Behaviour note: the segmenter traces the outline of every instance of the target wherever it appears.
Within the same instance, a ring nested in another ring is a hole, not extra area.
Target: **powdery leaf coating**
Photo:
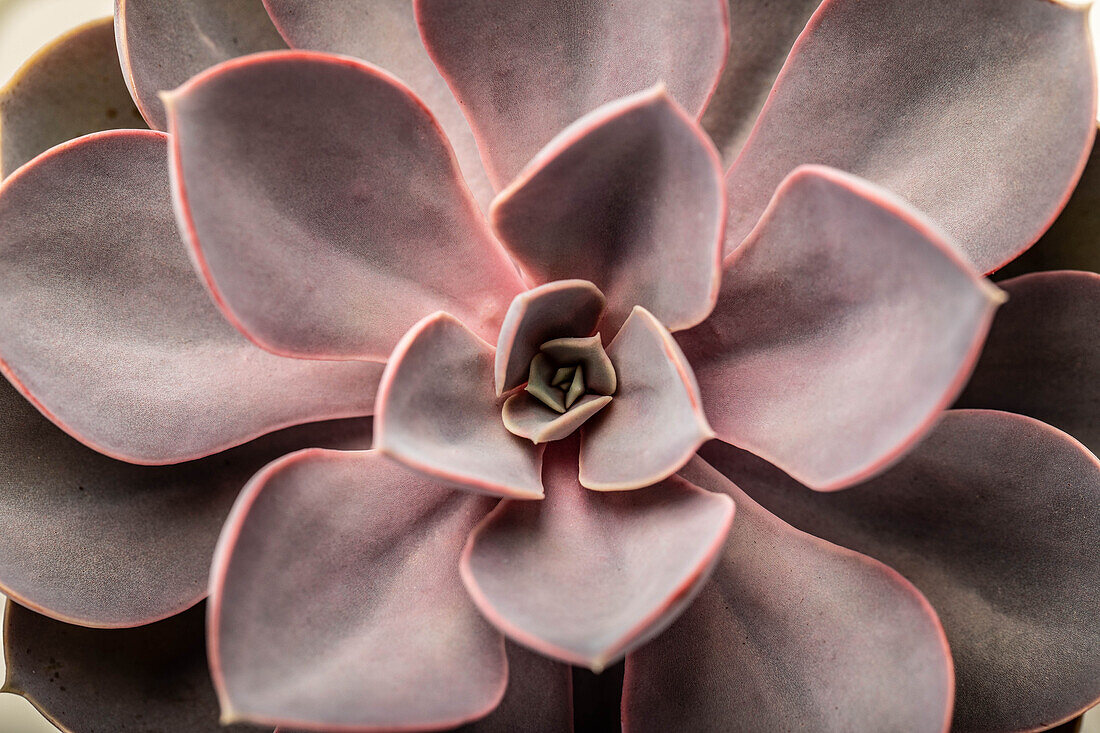
[[[577,4],[575,0],[414,0],[423,43],[448,82],[472,125],[491,181],[499,188],[508,183],[544,145],[573,121],[604,104],[664,82],[681,105],[694,115],[699,114],[713,91],[728,50],[729,29],[725,0],[599,0]]]
[[[501,400],[494,398],[493,376],[494,350],[451,315],[437,312],[414,326],[395,348],[379,386],[375,422],[375,448],[443,483],[492,495],[532,499],[542,498],[541,449],[507,431],[501,419]]]
[[[264,463],[301,447],[368,448],[372,425],[368,418],[291,427],[205,459],[172,466],[137,466],[107,458],[79,444],[44,418],[5,381],[0,379],[0,524],[0,591],[24,605],[65,622],[98,627],[139,626],[181,611],[205,597],[210,560],[219,531],[240,488]]]
[[[590,394],[582,397],[564,413],[559,414],[525,392],[521,392],[509,397],[503,406],[502,419],[509,432],[515,435],[526,438],[537,444],[550,442],[562,439],[570,435],[589,419],[610,403],[613,397]]]
[[[778,183],[799,164],[817,163],[848,171],[888,188],[943,227],[980,271],[992,271],[1021,253],[1041,235],[1062,208],[1082,169],[1096,131],[1096,78],[1086,22],[1087,8],[1034,0],[825,0],[800,36],[749,139],[728,176],[730,216],[726,251],[735,248],[753,227]]]
[[[454,148],[465,180],[482,208],[487,206],[496,193],[486,174],[473,134],[461,108],[426,51],[419,35],[412,0],[263,0],[270,15],[282,35],[292,47],[344,54],[360,58],[390,72],[410,86],[415,93],[433,112]]]
[[[287,52],[256,55],[223,64],[193,79],[170,97],[171,161],[183,232],[206,282],[226,315],[255,342],[276,353],[307,358],[386,358],[402,333],[424,316],[441,308],[457,314],[485,338],[496,338],[507,303],[524,287],[462,182],[450,146],[432,115],[406,87],[383,71],[352,59],[310,52]]]
[[[951,719],[954,682],[950,652],[934,610],[910,583],[882,563],[796,530],[772,515],[703,461],[695,459],[680,474],[696,485],[731,496],[739,508],[735,524],[711,578],[692,605],[668,631],[627,657],[622,707],[625,732],[688,730],[705,733],[799,729],[840,733],[872,727],[876,731],[906,733],[946,731]]]
[[[174,463],[209,455],[289,425],[326,419],[370,415],[382,363],[306,361],[277,357],[257,349],[224,320],[197,278],[181,243],[172,210],[167,165],[167,136],[160,132],[119,130],[98,133],[52,148],[0,184],[0,296],[0,369],[42,412],[72,436],[105,455],[136,463]]]
[[[974,363],[1001,293],[980,278],[925,219],[888,193],[854,177],[820,166],[798,168],[781,184],[761,222],[739,250],[727,259],[719,302],[708,321],[677,337],[698,379],[707,415],[719,438],[760,455],[812,487],[825,490],[843,488],[884,468],[920,437],[960,390]]]
[[[305,730],[394,728],[443,729],[483,717],[500,703],[508,676],[503,640],[481,617],[460,583],[457,564],[467,534],[492,508],[493,500],[441,487],[377,453],[309,450],[288,455],[259,472],[243,491],[222,533],[211,574],[211,601],[208,628],[212,673],[226,719],[274,724]]]
[[[1026,275],[1000,283],[1010,298],[996,317],[974,374],[956,403],[957,407],[998,409],[1030,416],[1063,430],[1082,442],[1094,453],[1100,453],[1100,315],[1100,274],[1070,271],[1058,271]]]
[[[131,100],[120,70],[115,45],[112,19],[108,17],[85,24],[53,40],[28,60],[0,92],[0,179],[40,153],[55,145],[91,132],[116,128],[145,128],[145,123]]]
[[[1100,594],[1094,581],[1100,561],[1100,462],[1067,435],[1031,418],[994,411],[966,410],[947,412],[935,431],[897,466],[866,484],[833,495],[811,492],[752,455],[715,443],[702,454],[767,508],[800,528],[890,564],[919,587],[940,614],[955,661],[958,683],[953,729],[960,731],[1040,730],[1078,715],[1100,699]]]
[[[820,4],[822,0],[785,0],[779,4],[772,0],[727,0],[730,19],[730,52],[713,96],[700,121],[721,152],[727,166],[733,162],[749,134],[795,41],[810,17]]]
[[[1065,208],[1050,228],[1035,245],[995,274],[1001,279],[1013,277],[1035,271],[1071,269],[1100,272],[1100,164],[1100,146],[1094,143],[1088,163]]]
[[[118,55],[130,93],[145,119],[153,129],[167,130],[166,112],[157,93],[175,88],[197,73],[228,59],[253,53],[287,48],[266,14],[261,0],[115,0],[115,30],[118,46]]]
[[[584,489],[576,479],[577,441],[553,443],[547,450],[544,478],[547,498],[540,502],[504,501],[472,532],[461,560],[462,578],[475,602],[488,619],[515,641],[562,661],[600,671],[663,630],[688,605],[707,576],[731,526],[735,507],[727,497],[708,493],[675,476],[636,492],[602,494]]]
[[[611,403],[582,429],[579,481],[587,488],[599,491],[622,491],[648,486],[662,480],[682,467],[702,444],[714,436],[703,412],[698,385],[687,361],[669,332],[644,308],[636,307],[607,349],[618,376],[618,387]]]
[[[494,231],[531,279],[541,283],[575,276],[591,281],[607,295],[608,311],[600,330],[614,334],[636,304],[647,308],[672,330],[690,327],[707,318],[717,297],[725,213],[725,198],[721,164],[712,142],[661,86],[604,106],[571,125],[545,147],[491,205],[489,215]]]
[[[8,601],[5,611],[4,644],[7,675],[3,691],[22,695],[62,730],[88,732],[140,731],[144,733],[255,733],[263,728],[220,725],[217,700],[210,682],[204,643],[204,606],[200,606],[154,624],[131,629],[89,629],[49,619]]]
[[[519,294],[511,303],[504,318],[497,341],[494,371],[494,377],[497,395],[521,385],[527,380],[530,362],[544,342],[561,337],[585,337],[594,333],[607,303],[603,293],[591,283],[583,280],[560,280],[542,285]]]

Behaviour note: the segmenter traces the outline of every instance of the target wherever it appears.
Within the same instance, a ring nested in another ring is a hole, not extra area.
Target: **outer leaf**
[[[958,407],[998,409],[1030,416],[1068,432],[1095,453],[1100,454],[1100,342],[1100,274],[1062,271],[1030,274],[1001,283],[1010,299],[998,313],[985,348],[972,378],[956,403]]]
[[[1096,129],[1096,78],[1086,23],[1086,8],[1038,0],[825,0],[800,36],[751,135],[728,176],[730,217],[726,251],[736,247],[753,227],[777,184],[799,164],[818,163],[853,172],[893,191],[946,229],[977,269],[990,272],[1020,254],[1040,236],[1063,207],[1084,166]]]
[[[717,297],[725,213],[721,163],[711,141],[661,86],[607,105],[571,125],[544,148],[525,170],[490,206],[490,220],[499,237],[531,278],[539,283],[577,276],[595,283],[607,296],[609,309],[601,330],[613,334],[637,304],[649,309],[672,331],[693,326],[708,316]]]
[[[468,531],[492,508],[492,500],[440,487],[376,453],[309,450],[288,455],[259,472],[239,498],[220,539],[212,574],[208,629],[212,671],[225,719],[272,723],[303,730],[442,729],[485,716],[501,701],[508,676],[503,640],[478,614],[458,580],[457,561]]]
[[[457,97],[473,128],[491,181],[500,188],[518,174],[537,151],[574,120],[608,102],[641,91],[663,80],[677,100],[694,115],[700,113],[714,88],[728,49],[728,20],[724,0],[682,0],[672,3],[655,0],[598,0],[579,4],[571,0],[415,0],[417,19],[426,48]]]
[[[39,612],[69,623],[103,627],[133,626],[152,622],[190,607],[206,595],[208,572],[215,542],[232,502],[249,477],[268,461],[300,447],[368,448],[371,434],[369,418],[293,427],[202,460],[166,467],[135,466],[110,459],[79,444],[46,420],[9,385],[0,381],[0,545],[0,588],[6,595]]]
[[[255,52],[285,48],[285,44],[271,23],[260,0],[115,0],[115,29],[122,68],[131,94],[142,114],[151,127],[161,130],[167,129],[166,113],[158,92],[173,89],[194,75],[222,61]]]
[[[684,730],[708,732],[779,730],[847,731],[868,730],[908,733],[946,730],[950,721],[954,686],[951,657],[937,617],[922,595],[900,575],[877,561],[800,532],[770,514],[712,468],[696,458],[681,474],[694,483],[733,496],[739,514],[711,580],[677,623],[650,644],[628,656],[622,701],[625,732]]]
[[[576,440],[548,447],[544,478],[548,491],[543,502],[504,501],[472,532],[461,560],[462,578],[479,608],[494,624],[513,639],[557,659],[599,671],[660,632],[683,611],[709,573],[715,553],[719,551],[732,523],[734,508],[728,498],[703,491],[675,476],[645,489],[627,493],[603,494],[585,490],[576,479]]]
[[[381,363],[309,362],[272,356],[250,344],[224,321],[197,280],[180,242],[171,207],[164,133],[145,131],[109,131],[86,136],[46,152],[0,184],[0,321],[0,369],[44,414],[77,439],[107,455],[137,463],[173,463],[208,455],[291,424],[370,414]]]
[[[507,642],[506,647],[508,662],[508,686],[501,704],[486,717],[459,729],[462,733],[514,733],[519,730],[528,733],[573,733],[573,689],[571,668],[513,643]]]
[[[682,467],[702,444],[714,436],[703,413],[698,384],[679,347],[666,329],[645,309],[637,306],[607,349],[618,376],[618,388],[610,404],[583,427],[580,461],[580,481],[586,488],[602,491],[628,490],[648,486],[664,479]]]
[[[809,166],[798,169],[782,183],[756,230],[727,261],[719,303],[708,321],[678,338],[699,380],[706,413],[719,438],[759,454],[815,489],[840,489],[883,469],[919,439],[962,387],[976,359],[1001,293],[979,277],[920,215],[877,187],[831,169]]]
[[[825,495],[811,492],[751,455],[716,443],[704,450],[704,456],[771,510],[805,530],[890,563],[927,594],[943,621],[959,676],[954,728],[959,731],[1006,731],[1039,730],[1076,716],[1100,699],[1100,588],[1095,577],[1100,561],[1100,462],[1068,436],[1036,420],[1006,413],[968,410],[948,412],[934,432],[896,467],[872,481],[848,491]]]
[[[122,127],[142,128],[146,125],[131,100],[119,68],[115,45],[112,19],[108,17],[85,24],[61,36],[45,46],[26,62],[0,92],[0,179],[40,153],[59,143],[95,131]]]
[[[493,398],[493,349],[451,316],[441,312],[421,320],[396,347],[379,386],[374,447],[441,482],[493,495],[532,499],[542,498],[541,449],[507,431],[501,419],[501,401]]]
[[[7,677],[3,690],[22,695],[62,730],[84,733],[139,731],[146,733],[244,733],[263,729],[220,725],[216,698],[209,680],[204,647],[204,615],[202,606],[147,626],[131,629],[100,630],[84,628],[49,619],[8,601],[5,612],[4,643]]]
[[[307,358],[386,358],[403,332],[427,314],[444,308],[460,316],[486,338],[495,338],[509,300],[524,287],[461,180],[452,151],[434,118],[410,90],[385,72],[352,59],[308,52],[281,52],[227,62],[193,79],[170,97],[171,161],[182,229],[202,275],[226,315],[255,342],[276,353]]]
[[[464,178],[483,208],[496,194],[486,174],[472,131],[459,105],[421,43],[411,0],[263,0],[280,32],[292,47],[344,54],[358,57],[389,71],[409,85],[430,108],[454,147]]]

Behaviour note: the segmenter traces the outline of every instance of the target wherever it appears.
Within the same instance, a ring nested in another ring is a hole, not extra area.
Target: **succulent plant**
[[[0,431],[0,588],[7,596],[7,685],[71,731],[216,731],[221,723],[320,731],[395,730],[674,730],[1041,730],[1074,717],[1100,697],[1100,446],[1096,165],[1085,168],[1096,132],[1096,80],[1084,10],[1048,0],[677,0],[178,0],[117,0],[115,17],[80,28],[41,51],[0,94]],[[1015,259],[1012,279],[986,278]]]

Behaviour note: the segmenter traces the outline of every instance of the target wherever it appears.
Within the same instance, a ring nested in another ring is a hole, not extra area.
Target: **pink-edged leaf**
[[[1082,442],[1094,453],[1100,454],[1100,314],[1100,274],[1071,271],[1057,271],[1029,274],[1000,283],[1010,298],[998,312],[974,374],[956,403],[957,407],[998,409],[1030,416],[1063,430]]]
[[[375,448],[447,484],[494,495],[521,498],[542,498],[541,450],[505,429],[501,416],[502,400],[494,397],[493,378],[494,350],[451,315],[438,312],[415,325],[396,347],[379,384],[375,426]]]
[[[979,271],[990,272],[1017,256],[1039,237],[1062,208],[1080,174],[1096,131],[1096,80],[1084,6],[1037,0],[825,0],[799,37],[750,136],[727,178],[730,216],[726,251],[736,247],[756,224],[777,184],[800,164],[818,163],[846,170],[890,189],[945,228]]]
[[[263,0],[269,13],[282,35],[292,47],[344,54],[360,58],[389,71],[407,84],[431,109],[454,148],[464,178],[482,207],[486,207],[496,193],[486,174],[473,134],[461,108],[420,41],[412,0]]]
[[[949,411],[931,435],[893,469],[866,484],[836,494],[813,493],[749,453],[715,443],[703,449],[704,456],[770,510],[804,530],[889,563],[921,589],[938,612],[950,643],[958,677],[954,731],[1038,731],[1076,716],[1100,699],[1100,591],[1095,570],[1100,566],[1100,462],[1066,434],[1030,418],[996,411]]]
[[[618,376],[618,388],[611,403],[583,428],[579,480],[587,488],[600,491],[619,491],[644,487],[662,480],[682,467],[702,444],[714,436],[703,413],[698,384],[678,345],[666,329],[644,308],[636,307],[607,349]]]
[[[519,386],[527,381],[530,363],[543,343],[557,338],[590,336],[594,333],[605,308],[606,300],[602,292],[592,283],[582,280],[559,280],[536,287],[517,296],[508,308],[498,337],[494,369],[494,379],[497,395]]]
[[[494,200],[489,213],[494,230],[531,279],[541,283],[575,276],[591,281],[606,294],[609,306],[602,329],[613,334],[637,304],[648,309],[673,331],[700,323],[709,314],[717,297],[725,216],[723,175],[716,150],[697,123],[684,112],[661,86],[606,105],[577,121],[547,145],[515,181]]]
[[[519,173],[535,154],[570,123],[600,106],[663,81],[680,104],[694,115],[700,113],[714,89],[727,52],[729,32],[725,0],[683,0],[673,3],[650,0],[597,0],[580,4],[572,0],[415,0],[417,19],[426,48],[454,92],[474,130],[490,180],[500,189]]]
[[[923,217],[883,190],[854,177],[824,167],[808,166],[797,169],[781,184],[761,222],[739,250],[727,259],[719,303],[709,320],[678,338],[699,381],[707,416],[718,437],[764,457],[808,485],[824,490],[842,488],[885,468],[921,436],[962,387],[976,359],[1001,293],[978,276]]]
[[[287,48],[268,16],[260,0],[116,0],[114,22],[120,59],[127,86],[142,115],[152,128],[167,130],[166,111],[157,93],[173,89],[195,74],[228,59],[256,52]]]
[[[0,178],[4,177],[40,153],[55,145],[91,132],[117,128],[145,128],[145,123],[131,100],[119,67],[111,17],[87,23],[55,39],[32,56],[0,91]]]
[[[55,621],[8,601],[5,611],[4,640],[7,675],[3,691],[21,695],[62,730],[83,733],[138,731],[142,733],[257,733],[265,729],[248,726],[224,726],[220,724],[217,700],[210,681],[204,645],[204,609],[203,605],[153,624],[131,629],[91,629]]]
[[[995,274],[1001,279],[1013,277],[1036,271],[1069,269],[1100,272],[1100,164],[1100,146],[1094,143],[1088,163],[1065,208],[1050,228],[1035,245]]]
[[[212,570],[208,631],[213,676],[226,720],[279,724],[296,730],[441,729],[484,717],[500,703],[508,676],[503,640],[470,603],[459,577],[458,561],[467,535],[494,505],[491,499],[441,487],[373,451],[349,452],[306,450],[283,457],[257,474],[242,493],[223,531]]]
[[[258,344],[277,353],[308,358],[386,358],[403,332],[424,316],[441,308],[457,314],[485,338],[495,338],[508,303],[524,287],[462,182],[451,149],[431,113],[403,84],[379,69],[348,58],[298,51],[255,55],[220,65],[186,83],[168,101],[174,190],[186,240],[208,286],[231,321]]]
[[[877,561],[796,530],[769,513],[702,460],[696,459],[680,474],[697,485],[732,496],[739,514],[712,576],[697,599],[668,631],[627,657],[623,697],[623,729],[629,733],[686,730],[717,733],[727,731],[802,730],[843,733],[859,730],[937,733],[946,730],[951,718],[954,684],[951,656],[936,614],[918,590],[896,572]]]
[[[795,41],[822,0],[785,0],[780,7],[771,0],[727,0],[730,19],[730,52],[715,91],[701,119],[702,124],[720,150],[727,165],[732,163],[744,144]]]
[[[192,606],[206,595],[208,572],[217,536],[233,501],[250,476],[270,460],[302,447],[367,448],[372,435],[369,418],[295,426],[205,459],[172,466],[137,466],[110,459],[82,446],[45,419],[5,381],[0,379],[0,544],[0,591],[23,605],[68,623],[99,627],[123,627],[150,623]]]
[[[44,414],[77,439],[107,455],[136,463],[173,463],[209,455],[289,425],[327,419],[369,415],[383,364],[366,362],[319,362],[276,357],[257,348],[226,323],[197,278],[181,243],[172,210],[167,165],[167,136],[156,131],[116,131],[99,132],[49,150],[0,184],[0,359],[0,369]]]
[[[707,576],[733,521],[734,504],[726,497],[706,492],[675,476],[638,492],[602,493],[585,490],[577,480],[577,441],[553,443],[547,450],[544,472],[547,493],[543,502],[504,501],[472,532],[461,560],[462,578],[481,611],[510,638],[554,658],[600,671],[663,630],[682,612]]]

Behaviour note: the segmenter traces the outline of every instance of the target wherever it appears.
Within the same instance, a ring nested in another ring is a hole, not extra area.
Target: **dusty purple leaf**
[[[24,697],[62,730],[80,733],[111,733],[130,731],[145,733],[256,733],[264,728],[220,725],[217,700],[210,682],[204,643],[204,609],[203,605],[150,625],[131,629],[89,629],[52,620],[8,601],[5,612],[4,642],[7,676],[3,690]]]
[[[206,596],[209,565],[219,530],[235,498],[250,476],[270,460],[302,447],[367,448],[371,437],[369,418],[292,427],[204,459],[172,466],[137,466],[110,459],[80,444],[45,419],[5,381],[0,379],[0,545],[0,591],[24,605],[65,622],[98,627],[138,626],[180,612]]]
[[[799,531],[770,514],[712,468],[697,458],[680,475],[705,489],[730,495],[738,506],[737,520],[711,578],[697,599],[667,632],[627,657],[623,697],[624,730],[631,733],[689,730],[707,733],[797,729],[842,733],[857,730],[937,733],[946,730],[950,722],[954,687],[951,656],[938,619],[922,595],[895,571],[877,561]]]
[[[992,271],[1017,256],[1045,231],[1065,203],[1082,170],[1096,131],[1096,80],[1086,22],[1086,8],[1042,0],[825,0],[800,36],[753,131],[728,176],[730,218],[726,251],[736,247],[754,226],[778,183],[800,164],[817,163],[851,172],[889,189],[945,228],[979,271]]]
[[[849,175],[823,167],[807,166],[797,170],[782,183],[759,225],[736,253],[727,258],[719,303],[708,321],[677,337],[698,379],[707,416],[718,437],[762,456],[816,489],[841,489],[884,468],[920,437],[960,390],[974,363],[1001,294],[968,266],[946,240],[924,218],[885,191]]]
[[[542,283],[576,276],[593,282],[607,296],[608,311],[601,329],[614,334],[636,304],[647,308],[672,330],[690,327],[708,316],[717,297],[725,211],[722,171],[717,152],[698,124],[681,109],[662,86],[607,104],[573,124],[552,140],[490,206],[490,220],[499,238],[532,280]]]
[[[706,492],[675,476],[636,492],[602,493],[586,490],[577,481],[577,445],[575,440],[548,446],[545,465],[546,498],[542,502],[504,501],[472,532],[461,560],[462,578],[481,611],[510,638],[551,657],[599,671],[662,631],[683,610],[708,575],[715,553],[719,552],[733,518],[734,506],[726,497]]]
[[[1094,582],[1100,561],[1100,462],[1064,433],[1030,418],[994,411],[949,411],[932,434],[894,468],[866,484],[836,494],[813,493],[750,454],[714,442],[702,454],[770,510],[804,530],[889,563],[925,593],[943,621],[959,677],[953,727],[958,731],[1006,731],[1039,730],[1076,716],[1100,699],[1100,595]]]
[[[133,99],[151,128],[167,130],[165,108],[157,93],[176,88],[190,77],[216,64],[231,58],[262,51],[281,49],[287,47],[267,16],[262,0],[115,0],[115,31],[123,73]]]
[[[119,67],[115,45],[112,19],[108,17],[87,23],[53,40],[29,59],[0,91],[0,178],[7,176],[18,167],[52,146],[88,133],[112,128],[145,128],[145,123],[131,100]]]
[[[666,478],[690,459],[700,445],[714,436],[704,414],[698,386],[690,366],[669,332],[645,309],[637,306],[607,349],[618,376],[618,387],[611,403],[583,427],[580,463],[580,482],[587,488],[600,491],[619,491],[644,487]]]
[[[485,338],[495,339],[509,301],[524,287],[462,182],[452,152],[436,121],[409,89],[383,71],[346,57],[288,50],[225,63],[191,80],[170,97],[171,162],[183,231],[202,275],[227,316],[255,342],[276,353],[307,358],[386,358],[402,333],[427,314],[442,309],[455,313]]]
[[[439,486],[374,451],[352,452],[309,450],[288,455],[259,472],[242,493],[222,533],[212,571],[208,631],[213,676],[226,720],[275,724],[294,729],[441,729],[482,718],[497,706],[505,691],[507,672],[503,640],[478,612],[462,587],[457,564],[467,534],[492,508],[493,500]]]
[[[375,426],[375,448],[444,483],[494,495],[533,499],[542,498],[541,449],[508,431],[501,420],[502,400],[495,397],[493,376],[494,350],[448,313],[437,313],[422,320],[405,335],[396,347],[379,386]]]
[[[701,112],[714,88],[727,53],[729,32],[725,0],[681,0],[673,4],[656,0],[600,0],[579,4],[573,0],[414,0],[423,42],[463,107],[478,140],[489,178],[499,189],[508,183],[544,145],[574,120],[608,102],[641,91],[663,80],[672,94],[693,116]]]
[[[1100,274],[1071,271],[1032,273],[1000,283],[1010,298],[998,312],[974,374],[956,403],[957,407],[997,409],[1031,416],[1063,430],[1082,442],[1095,453],[1100,453],[1100,280]]]
[[[77,439],[107,455],[136,463],[173,463],[209,455],[289,425],[327,419],[370,415],[382,363],[307,361],[277,357],[256,348],[226,323],[197,278],[181,243],[172,210],[167,165],[167,135],[154,131],[118,131],[98,132],[47,151],[0,184],[0,306],[0,369],[44,414]]]

